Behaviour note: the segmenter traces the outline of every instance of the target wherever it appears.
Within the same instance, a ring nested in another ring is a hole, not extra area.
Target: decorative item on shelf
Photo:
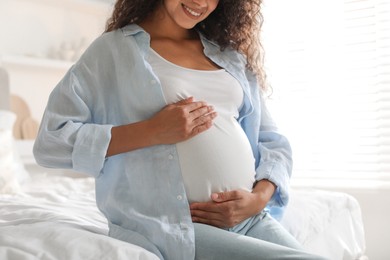
[[[59,48],[51,48],[48,53],[48,58],[53,59],[68,61],[72,61],[73,62],[79,59],[79,57],[83,54],[86,49],[88,45],[88,40],[84,37],[79,40],[80,41],[74,42],[68,42],[64,41],[61,43]]]
[[[29,53],[25,53],[24,55],[21,55],[29,58],[35,58],[42,59],[46,58],[46,57],[45,53],[39,52],[33,52]]]
[[[60,50],[59,55],[60,59],[67,61],[72,61],[74,57],[75,51],[73,48],[72,44],[68,42],[63,42],[60,47]]]
[[[82,38],[81,38],[79,42],[77,44],[76,43],[74,48],[75,52],[73,58],[74,61],[78,60],[83,53],[84,53],[87,48],[89,44],[88,39],[84,37]]]

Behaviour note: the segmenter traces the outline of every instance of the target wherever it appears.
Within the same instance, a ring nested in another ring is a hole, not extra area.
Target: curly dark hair
[[[263,70],[263,59],[262,46],[260,42],[260,31],[263,21],[263,17],[261,13],[261,8],[262,0],[220,0],[216,9],[204,20],[196,25],[195,29],[201,32],[205,37],[219,45],[223,51],[227,47],[232,48],[244,54],[247,60],[247,67],[257,75],[263,89],[266,89],[265,78],[265,74]],[[138,23],[142,21],[150,14],[154,11],[157,6],[162,0],[117,0],[112,15],[108,20],[106,26],[106,32],[112,31],[123,27],[132,23]]]

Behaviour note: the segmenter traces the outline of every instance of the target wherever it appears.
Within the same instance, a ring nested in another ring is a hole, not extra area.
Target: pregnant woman
[[[96,197],[98,207],[108,220],[110,236],[142,247],[167,260],[217,259],[322,259],[304,252],[299,245],[267,212],[270,206],[285,206],[288,200],[288,183],[291,172],[291,153],[288,141],[276,132],[276,128],[266,109],[259,86],[264,84],[259,58],[260,0],[118,0],[107,24],[106,32],[96,39],[55,88],[50,96],[34,148],[35,159],[43,166],[70,168],[96,177]]]

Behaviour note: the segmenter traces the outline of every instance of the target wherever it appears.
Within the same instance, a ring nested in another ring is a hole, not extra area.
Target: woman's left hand
[[[267,180],[262,180],[257,183],[252,192],[240,190],[235,190],[226,192],[214,193],[211,196],[212,201],[206,202],[195,202],[190,205],[190,209],[193,222],[201,223],[223,228],[229,228],[234,226],[246,219],[262,211],[272,196],[275,189],[275,185]]]

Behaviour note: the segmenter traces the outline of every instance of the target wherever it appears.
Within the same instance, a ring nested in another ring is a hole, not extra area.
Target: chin
[[[189,23],[185,24],[181,24],[180,26],[185,29],[188,29],[189,30],[194,28],[197,24],[198,23],[193,24],[195,23],[187,24]]]

